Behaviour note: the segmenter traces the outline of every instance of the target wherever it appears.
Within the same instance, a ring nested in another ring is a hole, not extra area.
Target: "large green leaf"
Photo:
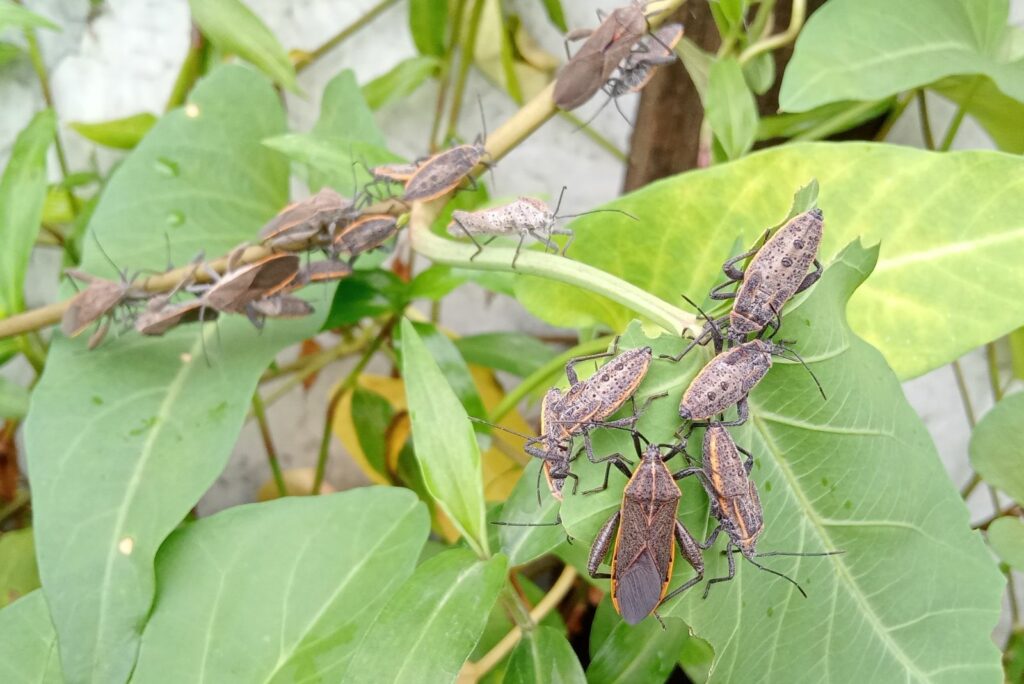
[[[23,29],[44,28],[55,30],[60,30],[58,26],[48,19],[32,12],[11,0],[0,0],[0,30],[12,27]]]
[[[1007,28],[1008,0],[904,0],[894,3],[889,0],[831,0],[812,14],[797,41],[781,85],[780,106],[785,111],[804,111],[819,105],[840,100],[875,100],[950,76],[980,74],[990,77],[1002,92],[1018,100],[1024,100],[1024,62],[1007,49],[1011,34]]]
[[[540,459],[531,459],[530,463],[524,468],[518,482],[501,509],[499,522],[511,524],[501,526],[499,533],[502,552],[508,556],[510,565],[520,566],[548,553],[567,540],[562,527],[556,524],[560,502],[549,494],[548,486],[540,472],[542,465]],[[499,434],[495,439],[502,439]]]
[[[426,509],[409,490],[374,486],[322,497],[281,499],[273,502],[237,507],[185,527],[171,535],[157,557],[157,593],[155,607],[145,631],[133,682],[200,681],[295,682],[314,674],[323,680],[335,680],[355,652],[356,645],[391,592],[411,575],[430,528]]]
[[[0,253],[0,319],[24,309],[23,287],[26,269],[38,231],[47,189],[46,154],[54,138],[56,119],[52,110],[37,113],[16,139],[6,168],[0,181],[0,244],[4,245]]]
[[[661,615],[681,617],[716,650],[710,682],[744,681],[775,682],[844,680],[853,671],[875,682],[1000,682],[999,653],[989,636],[999,617],[1003,581],[978,533],[970,529],[967,510],[948,478],[921,421],[904,398],[901,387],[879,354],[852,332],[844,320],[845,301],[870,272],[878,252],[853,244],[841,253],[808,295],[788,311],[779,338],[798,339],[794,346],[820,380],[829,398],[825,402],[801,365],[780,360],[750,396],[751,420],[732,434],[756,456],[752,477],[759,489],[766,523],[758,551],[816,552],[842,550],[844,554],[825,558],[764,558],[764,565],[793,576],[809,593],[806,600],[790,584],[739,559],[734,581],[713,586],[706,601],[696,589],[661,607]],[[678,365],[656,360],[638,394],[666,391],[669,397],[656,401],[640,421],[640,429],[650,440],[667,441],[680,424],[676,410],[682,392],[703,359],[695,352]],[[562,507],[563,520],[572,536],[589,540],[618,505],[624,478],[614,472],[609,490],[589,496],[568,496]],[[695,536],[704,538],[707,522],[694,513],[694,504],[706,498],[691,477],[683,481],[682,519]],[[625,347],[651,343],[657,354],[679,349],[679,340],[665,336],[649,341],[634,327],[621,338]],[[722,538],[705,556],[707,578],[725,575]],[[585,489],[599,482],[604,469],[579,458],[574,466]],[[629,448],[628,435],[600,434],[599,454]],[[685,562],[676,558],[673,587],[694,575]],[[690,445],[699,452],[699,432]]]
[[[26,528],[0,533],[0,608],[38,588],[39,584],[32,529]]]
[[[402,99],[416,90],[429,78],[435,74],[442,63],[439,58],[432,56],[419,56],[409,58],[400,62],[389,71],[366,84],[361,91],[369,107],[374,110],[379,109],[389,103]]]
[[[826,264],[841,247],[860,236],[867,244],[881,242],[879,266],[851,301],[850,318],[853,329],[881,351],[900,378],[911,378],[950,362],[966,352],[1024,324],[1024,302],[1015,293],[1019,286],[1016,265],[1024,260],[1024,159],[1004,154],[978,151],[938,154],[901,147],[863,143],[809,143],[770,149],[735,162],[666,179],[622,198],[613,205],[637,215],[639,223],[610,213],[585,217],[572,224],[577,236],[570,253],[572,258],[606,270],[668,301],[678,302],[681,292],[699,301],[713,285],[724,281],[720,264],[735,252],[735,241],[750,246],[763,231],[785,217],[794,191],[816,177],[821,185],[819,204],[826,218],[820,257]],[[620,305],[569,287],[522,277],[516,294],[536,314],[559,325],[581,326],[600,322],[620,330],[633,315]]]
[[[412,36],[417,49],[421,54],[439,57],[445,53],[445,33],[448,17],[448,0],[409,0],[409,25]]]
[[[193,20],[216,47],[224,53],[235,54],[256,66],[277,83],[290,90],[296,90],[295,70],[284,49],[267,26],[241,0],[189,0]]]
[[[587,681],[577,656],[568,642],[564,633],[550,627],[539,626],[524,635],[513,651],[506,672],[503,684],[532,684],[542,682],[546,684],[562,684],[583,683]]]
[[[112,120],[94,123],[75,122],[69,123],[70,127],[84,137],[101,145],[118,149],[133,149],[157,121],[157,116],[147,112]]]
[[[710,68],[708,90],[705,107],[708,121],[727,159],[737,159],[750,150],[757,134],[758,122],[756,103],[745,81],[741,67],[735,58],[729,57],[715,61]]]
[[[612,614],[611,628],[607,635],[597,643],[591,638],[591,661],[587,669],[587,681],[591,684],[615,684],[642,683],[659,684],[665,681],[675,667],[678,654],[688,637],[688,627],[679,619],[669,619],[664,627],[655,620],[647,620],[638,625],[628,625],[616,616],[610,600],[606,599],[598,606],[598,613]]]
[[[932,89],[959,105],[981,125],[1000,150],[1019,154],[1024,153],[1024,126],[1019,125],[1024,119],[1024,102],[1009,97],[1000,92],[991,79],[983,76],[949,77],[931,85]]]
[[[456,339],[455,344],[467,362],[504,371],[520,377],[525,377],[536,371],[555,356],[555,352],[547,344],[528,334],[513,332],[487,333]]]
[[[61,684],[64,680],[61,673],[56,634],[47,611],[47,606],[41,591],[35,591],[0,611],[0,633],[3,637],[0,641],[0,680],[13,683],[30,682],[41,684]]]
[[[479,449],[465,410],[432,356],[410,321],[403,319],[401,326],[402,352],[402,373],[405,383],[415,451],[427,489],[456,526],[466,537],[468,543],[482,555],[486,554],[487,544],[484,497]]]
[[[984,415],[970,436],[969,455],[973,468],[988,483],[1004,491],[1016,501],[1024,501],[1024,454],[1020,447],[1020,430],[1024,420],[1024,394],[1018,393],[1004,398],[989,412]]]
[[[244,419],[258,378],[278,350],[317,331],[325,311],[304,320],[270,321],[261,335],[242,317],[228,317],[215,325],[182,327],[161,338],[143,338],[129,331],[88,352],[83,339],[55,337],[41,382],[34,391],[25,430],[39,564],[48,603],[61,641],[61,656],[67,676],[73,681],[124,682],[133,667],[139,638],[153,599],[153,558],[157,549],[223,469]],[[261,225],[287,201],[287,161],[259,143],[285,126],[276,92],[256,71],[235,65],[216,70],[196,87],[188,107],[165,115],[113,175],[93,215],[89,229],[117,265],[130,270],[165,267],[167,257],[164,236],[169,237],[173,259],[181,265],[202,249],[216,255],[254,236]],[[112,269],[91,240],[85,241],[84,270],[110,277]]]
[[[482,633],[491,609],[505,580],[506,562],[502,555],[482,562],[466,549],[452,549],[425,561],[393,595],[364,636],[341,681],[405,683],[434,682],[454,682],[460,669]]]

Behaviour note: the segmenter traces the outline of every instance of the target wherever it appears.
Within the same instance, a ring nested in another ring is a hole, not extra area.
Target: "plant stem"
[[[468,73],[474,57],[476,40],[485,0],[475,0],[471,11],[469,23],[466,27],[465,38],[460,41],[462,47],[459,68],[454,87],[446,137],[450,139],[456,135],[458,120],[461,110]]]
[[[347,343],[340,343],[309,358],[306,363],[294,371],[294,375],[269,394],[266,400],[266,404],[271,405],[301,384],[307,379],[338,359],[361,349],[369,342],[369,336],[364,336],[357,340]]]
[[[989,379],[994,401],[997,404],[1003,397],[1003,390],[1000,382],[997,352],[995,342],[991,342],[986,345],[986,356],[988,367]]]
[[[973,430],[976,424],[976,414],[972,404],[959,359],[952,361],[952,367],[956,381],[957,386],[970,428]]]
[[[523,629],[517,625],[496,645],[478,661],[466,663],[460,675],[460,681],[477,681],[485,674],[495,667],[514,647],[522,636]],[[562,601],[572,587],[577,576],[576,570],[572,566],[567,565],[548,592],[529,613],[530,620],[534,625],[538,623],[553,609]]]
[[[295,63],[295,71],[299,73],[374,20],[374,19],[393,5],[397,3],[397,0],[382,0],[365,14],[324,43],[310,52],[301,52]]]
[[[925,146],[929,150],[936,150],[935,142],[931,127],[927,105],[926,94],[923,89],[917,89],[916,94],[918,102],[918,108],[920,120],[920,124]]]
[[[613,337],[607,336],[582,343],[553,358],[528,376],[511,391],[507,393],[489,415],[488,420],[493,423],[497,423],[509,413],[527,394],[545,383],[550,377],[556,373],[573,357],[599,352],[607,348]]]
[[[534,275],[569,284],[610,299],[649,319],[672,334],[681,335],[687,328],[697,333],[696,316],[675,307],[627,282],[593,267],[560,256],[533,251],[523,251],[518,257],[516,269],[512,270],[511,263],[516,251],[510,248],[489,247],[471,260],[475,250],[474,246],[442,238],[430,232],[429,226],[433,219],[423,204],[415,204],[410,225],[410,235],[413,248],[436,263],[456,266],[469,269],[507,271],[529,275]]]
[[[428,142],[428,149],[432,153],[438,149],[439,142],[437,139],[444,113],[444,106],[451,83],[453,59],[461,30],[466,0],[457,0],[453,12],[452,27],[442,64],[442,76],[438,91],[433,119]]]
[[[962,102],[960,102],[956,111],[947,129],[939,148],[942,151],[947,151],[951,148],[957,133],[964,119],[967,112],[967,107],[973,99],[974,95],[981,84],[981,77],[976,77],[974,83]]]
[[[193,24],[191,28],[191,35],[189,49],[180,68],[171,92],[165,105],[165,113],[185,103],[188,93],[199,78],[204,46],[204,39],[200,30]]]
[[[365,368],[374,354],[389,335],[393,327],[400,318],[396,315],[388,319],[372,342],[367,346],[358,362],[344,379],[334,390],[329,400],[325,416],[325,422],[320,445],[311,494],[318,495],[323,481],[329,449],[334,414],[342,397],[346,392],[354,387],[360,374]]]
[[[24,33],[27,43],[30,60],[38,79],[43,97],[47,107],[57,113],[50,87],[48,75],[44,63],[34,29],[26,29]],[[59,125],[54,133],[54,144],[62,177],[65,182],[73,215],[77,216],[80,212],[80,206],[77,198],[67,181],[70,173],[60,132]]]
[[[837,132],[844,130],[848,123],[855,121],[865,113],[879,107],[880,101],[868,101],[856,104],[800,134],[791,138],[790,142],[809,141],[821,140]]]
[[[257,388],[252,397],[253,410],[265,448],[269,465],[280,496],[284,498],[288,494],[276,450],[274,446],[270,429],[266,416],[264,404]]]
[[[962,499],[966,500],[973,492],[974,490],[981,481],[981,477],[977,473],[973,473],[970,479],[961,490],[960,494]]]
[[[873,139],[876,141],[884,141],[893,126],[901,116],[914,98],[914,92],[907,92],[897,102],[896,106],[892,109]]]
[[[762,53],[777,49],[790,43],[796,38],[802,28],[806,15],[806,0],[793,0],[790,23],[785,31],[757,42],[747,48],[740,54],[739,61],[741,65],[745,64]]]
[[[987,530],[994,521],[1002,517],[1018,517],[1021,511],[1020,504],[1015,502],[1010,505],[996,512],[988,518],[971,527],[974,529],[983,530]]]

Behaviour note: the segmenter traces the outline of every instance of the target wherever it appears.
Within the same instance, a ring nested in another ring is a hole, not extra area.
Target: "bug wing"
[[[259,265],[248,288],[255,296],[260,292],[274,288],[295,277],[300,266],[300,258],[295,255],[281,255]]]
[[[555,85],[553,98],[556,105],[563,110],[572,110],[587,102],[601,87],[607,78],[603,76],[604,64],[604,55],[600,52],[591,52],[584,54],[582,50],[573,59],[568,62],[559,75]]]
[[[61,331],[68,337],[75,337],[86,329],[89,325],[119,304],[123,296],[123,290],[119,284],[109,281],[97,280],[73,298],[62,319]]]
[[[616,602],[619,613],[628,624],[637,624],[650,614],[657,606],[661,599],[663,582],[655,560],[648,549],[644,549],[634,560],[625,571],[616,578]]]

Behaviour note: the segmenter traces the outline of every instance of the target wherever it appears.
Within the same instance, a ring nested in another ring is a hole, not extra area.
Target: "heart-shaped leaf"
[[[0,611],[0,634],[5,635],[0,641],[0,679],[6,682],[37,682],[41,684],[63,684],[64,680],[61,671],[56,635],[48,613],[46,602],[41,591],[34,591]]]

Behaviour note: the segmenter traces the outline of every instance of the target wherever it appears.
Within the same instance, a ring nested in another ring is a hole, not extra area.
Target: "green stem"
[[[795,40],[803,25],[806,15],[806,0],[793,0],[790,23],[785,31],[757,42],[750,46],[741,53],[739,60],[741,65],[745,64],[762,53],[777,49],[786,45]]]
[[[559,116],[571,123],[581,132],[606,151],[618,161],[624,163],[628,160],[628,156],[608,139],[590,127],[586,125],[584,121],[570,112],[559,110]]]
[[[953,360],[952,366],[961,400],[971,429],[973,430],[976,424],[976,414],[971,401],[961,365],[959,360]]]
[[[488,420],[493,423],[499,422],[528,394],[544,384],[570,360],[574,357],[598,352],[606,350],[613,337],[607,336],[582,343],[553,358],[528,376],[511,391],[507,393],[489,415]]]
[[[305,69],[371,22],[382,13],[395,4],[399,0],[383,0],[366,12],[365,14],[324,43],[309,53],[302,53],[295,66],[297,74]]]
[[[989,380],[994,402],[997,403],[1003,398],[1003,389],[1000,382],[997,352],[995,342],[991,342],[986,345],[986,356],[988,367]]]
[[[490,246],[471,259],[476,251],[474,246],[439,237],[430,232],[429,223],[422,215],[417,219],[418,209],[422,211],[422,205],[415,205],[410,223],[410,236],[413,249],[436,263],[470,269],[503,271],[537,276],[571,285],[605,297],[647,318],[672,334],[681,335],[688,329],[698,335],[699,331],[696,317],[627,282],[593,267],[561,256],[525,249],[518,256],[516,268],[512,270],[511,263],[515,253],[515,249]]]
[[[448,127],[446,137],[450,139],[456,135],[458,119],[461,112],[462,105],[469,69],[474,58],[475,46],[485,0],[474,0],[468,25],[466,29],[465,39],[461,41],[462,48],[459,68],[456,78],[451,108],[449,114]]]
[[[258,389],[252,397],[253,410],[265,448],[269,465],[280,497],[284,497],[288,495],[279,460],[273,442],[265,411],[265,407]]]
[[[451,31],[444,55],[442,69],[442,76],[437,96],[434,115],[431,127],[429,141],[429,149],[431,153],[437,150],[439,143],[437,139],[444,113],[444,105],[447,99],[448,91],[451,85],[452,67],[455,51],[461,31],[466,0],[456,0],[453,16]]]
[[[357,363],[345,378],[335,389],[330,398],[325,415],[325,421],[315,470],[315,474],[311,494],[315,495],[319,494],[323,482],[329,450],[334,414],[341,399],[347,391],[353,388],[360,375],[374,354],[389,335],[392,329],[398,320],[399,316],[392,316],[382,327],[378,334],[365,350]]]
[[[800,134],[792,138],[791,142],[821,140],[835,133],[846,129],[849,123],[856,121],[867,112],[879,107],[881,101],[869,101],[856,104]]]
[[[935,150],[936,146],[930,123],[930,119],[927,105],[926,94],[923,89],[917,89],[916,94],[918,102],[918,108],[920,120],[920,124],[925,146],[929,150]]]
[[[896,105],[891,111],[874,137],[874,141],[884,141],[893,126],[902,115],[914,98],[914,92],[908,92],[898,99]]]
[[[34,30],[27,28],[24,32],[27,43],[30,60],[38,79],[44,100],[48,108],[56,113],[56,109],[50,88],[49,79]],[[54,143],[60,169],[68,194],[73,214],[77,216],[80,212],[80,206],[77,198],[67,181],[70,174],[59,128],[54,133]]]
[[[200,74],[204,47],[204,38],[198,28],[193,25],[191,31],[191,38],[188,51],[180,68],[171,92],[165,105],[165,113],[184,104],[188,94],[198,79]]]
[[[951,148],[957,133],[964,119],[967,112],[966,108],[970,104],[978,88],[981,84],[981,77],[977,77],[973,85],[963,100],[959,105],[947,129],[939,148],[942,151],[947,151]]]

